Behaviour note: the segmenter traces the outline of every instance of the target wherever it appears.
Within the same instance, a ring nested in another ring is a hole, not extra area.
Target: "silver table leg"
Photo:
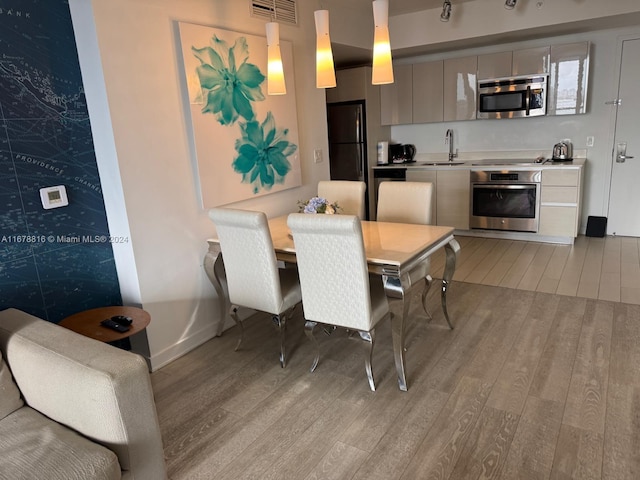
[[[219,300],[220,321],[216,328],[216,336],[222,335],[224,326],[230,307],[228,296],[225,290],[226,284],[226,275],[224,267],[224,263],[219,245],[213,242],[209,242],[209,249],[204,258],[204,269],[215,290]]]
[[[460,245],[454,237],[449,243],[445,245],[446,261],[443,277],[441,291],[441,302],[444,315],[450,329],[454,328],[450,320],[447,308],[446,295],[448,287],[453,277],[456,265],[458,252],[460,251]]]
[[[405,274],[400,278],[396,276],[383,275],[383,281],[386,294],[390,302],[396,303],[400,303],[400,313],[392,316],[391,322],[394,357],[398,378],[399,389],[406,392],[408,388],[406,377],[405,342],[405,319],[407,318],[410,303],[405,297],[409,290],[411,283],[409,276]],[[447,309],[446,294],[448,287],[452,280],[455,270],[458,252],[460,251],[460,245],[454,237],[444,246],[446,255],[446,263],[442,281],[441,300],[444,315],[450,328],[453,329]]]
[[[405,319],[408,315],[410,303],[405,297],[405,294],[408,290],[408,275],[405,275],[405,283],[400,278],[383,275],[383,280],[385,291],[391,305],[400,303],[400,314],[392,314],[391,319],[392,338],[394,354],[394,359],[397,371],[399,388],[403,391],[407,391],[405,352],[404,340],[405,342],[404,327]]]

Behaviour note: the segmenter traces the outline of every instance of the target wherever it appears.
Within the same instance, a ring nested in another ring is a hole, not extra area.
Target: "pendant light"
[[[282,61],[279,42],[279,24],[276,22],[268,22],[266,26],[268,66],[267,67],[267,91],[268,95],[281,95],[286,94],[286,88]]]
[[[374,34],[372,81],[374,85],[393,83],[394,79],[393,72],[391,52],[389,39],[388,20],[388,0],[373,0],[373,12],[375,29]]]
[[[329,10],[318,10],[314,12],[316,32],[316,84],[317,88],[329,88],[336,87],[336,80],[333,57],[329,32]]]

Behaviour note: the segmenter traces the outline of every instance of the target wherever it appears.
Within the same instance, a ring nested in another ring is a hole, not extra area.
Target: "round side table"
[[[109,306],[83,311],[72,315],[62,320],[59,325],[69,329],[75,332],[96,340],[108,343],[119,342],[145,329],[150,324],[150,317],[149,313],[142,309],[136,307],[124,306]],[[121,333],[110,329],[101,325],[100,322],[116,315],[122,315],[132,318],[132,323],[128,331]]]

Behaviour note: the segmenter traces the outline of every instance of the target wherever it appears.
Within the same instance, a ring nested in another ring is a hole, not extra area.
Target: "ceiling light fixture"
[[[336,80],[333,56],[331,46],[331,42],[329,32],[329,10],[318,10],[314,12],[316,33],[316,88],[329,88],[336,87]]]
[[[266,24],[267,48],[267,91],[268,95],[281,95],[286,94],[286,87],[282,61],[279,43],[279,24],[276,22],[270,22]]]
[[[376,85],[393,83],[394,81],[391,51],[389,38],[388,19],[388,0],[373,0],[374,32],[373,58],[372,75],[372,84]]]
[[[452,5],[450,0],[445,0],[443,4],[441,16],[440,14],[440,20],[444,22],[448,22],[450,18],[452,9]]]
[[[517,3],[517,0],[506,0],[505,3],[505,9],[510,9],[508,10],[514,9]]]

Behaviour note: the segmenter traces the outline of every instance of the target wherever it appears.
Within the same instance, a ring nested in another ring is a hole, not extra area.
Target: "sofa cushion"
[[[1,350],[0,352],[0,420],[1,420],[11,413],[23,406],[23,402],[20,396],[20,393],[13,379],[10,371],[3,359]]]
[[[121,478],[121,469],[116,455],[112,451],[81,436],[75,432],[51,420],[29,407],[25,406],[10,414],[0,421],[0,480],[36,479],[59,480],[115,480]]]

